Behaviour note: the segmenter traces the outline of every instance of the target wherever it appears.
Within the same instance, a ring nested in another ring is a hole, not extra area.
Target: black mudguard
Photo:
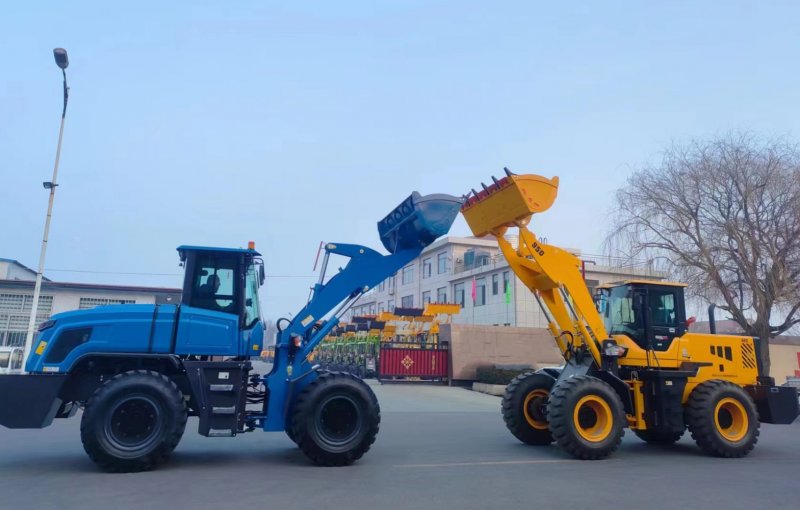
[[[13,429],[42,428],[49,426],[58,412],[62,402],[59,396],[61,390],[68,377],[66,374],[40,374],[18,375],[0,375],[0,425]]]

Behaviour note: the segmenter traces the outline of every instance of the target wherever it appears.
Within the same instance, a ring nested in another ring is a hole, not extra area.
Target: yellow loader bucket
[[[516,175],[506,170],[507,176],[499,180],[492,177],[494,183],[489,186],[483,185],[483,190],[479,192],[473,190],[461,210],[474,235],[480,237],[492,233],[502,235],[505,229],[516,224],[526,225],[532,214],[545,211],[551,207],[557,195],[559,177],[549,179],[535,174]]]

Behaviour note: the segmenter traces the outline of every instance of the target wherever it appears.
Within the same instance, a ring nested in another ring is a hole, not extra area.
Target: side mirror
[[[262,264],[260,265],[259,266],[259,285],[263,285],[265,281],[265,272],[263,264]]]
[[[687,330],[697,321],[696,317],[692,316],[686,320],[686,326]]]

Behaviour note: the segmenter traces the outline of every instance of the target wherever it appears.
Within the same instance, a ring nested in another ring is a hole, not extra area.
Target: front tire
[[[548,445],[552,443],[553,439],[546,416],[546,409],[549,396],[554,380],[546,375],[529,372],[516,376],[506,388],[501,406],[502,414],[507,427],[512,434],[522,442],[531,445]]]
[[[691,435],[701,449],[708,454],[716,457],[736,458],[745,456],[753,449],[758,440],[760,423],[755,405],[743,388],[730,382],[719,380],[709,380],[698,385],[692,392],[686,407],[686,419]]]
[[[624,433],[625,414],[621,399],[610,385],[599,379],[589,376],[575,376],[557,383],[551,393],[548,406],[548,417],[552,434],[559,446],[576,458],[586,460],[598,460],[608,456],[619,447]]]
[[[136,370],[119,374],[97,389],[86,405],[81,422],[81,438],[86,453],[102,469],[112,472],[133,472],[149,470],[166,461],[182,437],[187,419],[187,412],[183,395],[173,381],[158,372]]]
[[[374,393],[368,385],[352,374],[339,372],[322,373],[300,393],[292,411],[291,434],[302,451],[316,464],[327,466],[340,466],[352,464],[366,453],[374,442],[379,429],[380,419],[380,408]]]

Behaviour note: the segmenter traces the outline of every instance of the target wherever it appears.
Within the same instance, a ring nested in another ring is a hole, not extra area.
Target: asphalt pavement
[[[704,456],[688,436],[672,447],[656,447],[644,444],[628,431],[620,449],[611,458],[601,461],[574,461],[556,447],[533,447],[520,444],[505,428],[499,413],[500,399],[461,388],[414,385],[379,385],[372,383],[382,407],[381,431],[373,448],[354,466],[339,468],[314,467],[284,434],[255,432],[234,438],[206,438],[196,435],[197,420],[190,419],[187,431],[169,463],[154,471],[134,474],[108,474],[98,471],[84,453],[79,438],[79,417],[57,421],[45,430],[15,431],[0,428],[0,509],[212,509],[269,508],[292,509],[488,509],[492,508],[603,509],[800,509],[800,422],[789,426],[762,425],[760,440],[752,454],[744,459],[720,459]]]

